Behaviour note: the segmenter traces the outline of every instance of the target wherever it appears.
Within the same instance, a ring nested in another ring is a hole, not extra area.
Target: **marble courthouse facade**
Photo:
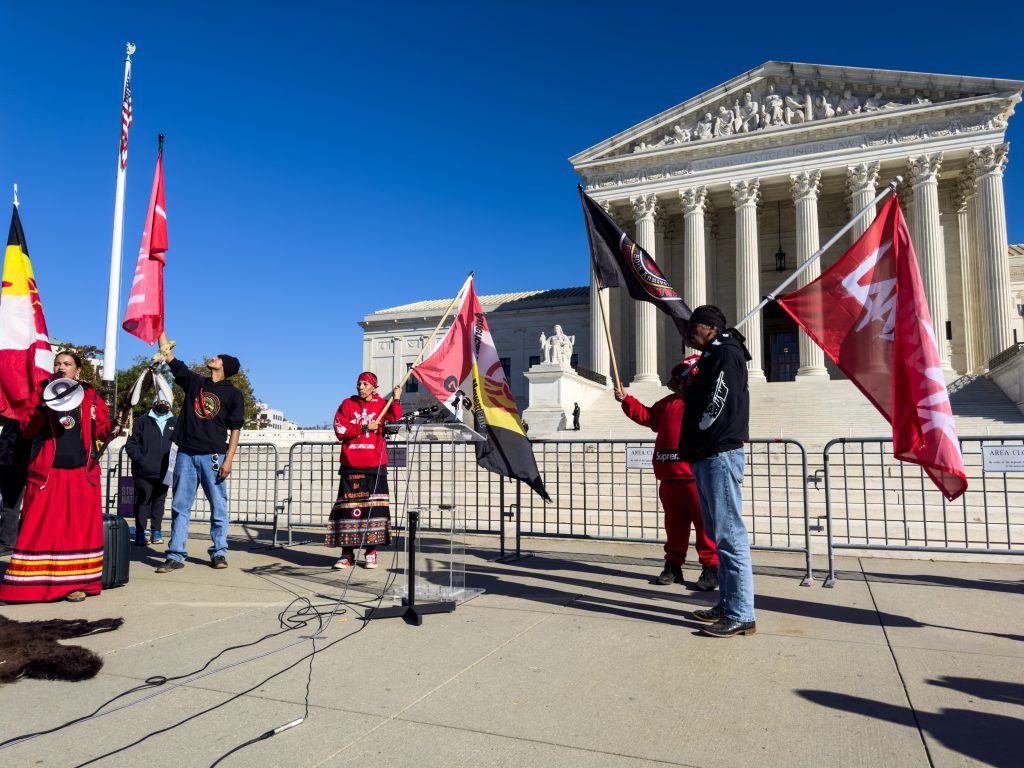
[[[1003,181],[1008,151],[1005,134],[1024,82],[994,79],[779,62],[768,62],[585,150],[569,159],[589,192],[656,260],[690,306],[717,303],[733,322],[744,315],[899,174],[905,180],[897,192],[910,229],[947,375],[985,371],[989,359],[1013,344],[1012,328],[1018,321],[1017,298],[1011,291]],[[626,383],[663,381],[681,351],[677,332],[654,307],[590,286],[590,328],[601,328],[597,301],[607,306],[621,375]],[[797,377],[842,377],[821,352],[778,308],[771,305],[743,328],[753,360],[749,364],[751,380],[787,381]],[[872,210],[816,264],[797,279],[802,287],[836,261],[874,219]],[[608,375],[609,353],[603,333],[590,334],[589,367]]]

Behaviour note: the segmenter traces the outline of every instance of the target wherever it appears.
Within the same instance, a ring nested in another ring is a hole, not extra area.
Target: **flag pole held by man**
[[[947,499],[953,501],[968,489],[957,432],[941,367],[937,343],[914,249],[896,196],[886,201],[874,222],[846,254],[815,281],[777,301],[892,424],[895,458],[920,465]]]

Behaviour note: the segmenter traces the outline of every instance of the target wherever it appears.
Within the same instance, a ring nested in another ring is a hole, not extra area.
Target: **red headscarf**
[[[372,372],[364,371],[359,376],[357,380],[357,384],[360,382],[365,381],[371,384],[375,389],[378,385],[378,380],[376,376]]]

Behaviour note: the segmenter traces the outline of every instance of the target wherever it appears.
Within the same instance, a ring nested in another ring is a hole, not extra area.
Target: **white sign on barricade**
[[[981,446],[983,461],[983,471],[988,472],[1024,472],[1024,444],[1010,444],[1006,445],[987,445]]]
[[[653,456],[654,450],[653,446],[626,446],[626,469],[653,470]]]

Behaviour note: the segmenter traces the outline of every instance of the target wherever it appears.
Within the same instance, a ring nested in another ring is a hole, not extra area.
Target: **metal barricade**
[[[239,443],[233,459],[231,473],[227,479],[228,510],[231,523],[260,523],[273,525],[273,539],[276,546],[280,511],[284,508],[279,501],[279,488],[280,478],[287,470],[281,467],[279,451],[275,443],[263,442]],[[131,461],[122,445],[118,453],[116,462],[110,461],[107,485],[106,507],[108,512],[117,513],[122,477],[131,477]],[[208,500],[199,487],[192,509],[191,519],[203,521],[211,519]],[[165,513],[169,519],[174,494],[169,492]]]
[[[650,470],[626,469],[627,450],[653,447],[653,440],[534,440],[533,449],[552,502],[547,504],[523,484],[478,468],[473,445],[413,440],[392,445],[389,478],[394,522],[400,525],[407,507],[423,510],[422,528],[441,531],[449,524],[448,510],[457,505],[466,511],[466,532],[501,534],[504,555],[504,520],[513,510],[517,548],[520,535],[657,543],[665,540],[657,481]],[[743,490],[744,510],[753,549],[803,553],[805,564],[802,585],[813,581],[808,500],[806,491],[807,457],[804,447],[795,440],[752,440],[747,446]],[[294,543],[292,528],[300,526],[325,527],[338,490],[338,442],[303,442],[292,445],[288,458],[288,489],[285,503],[289,545]],[[451,453],[455,450],[455,497],[451,499]],[[395,445],[405,453],[394,454]]]
[[[842,549],[1024,555],[1024,474],[985,472],[982,463],[982,447],[1024,443],[1024,436],[959,437],[969,489],[954,502],[948,502],[920,466],[894,459],[891,438],[841,438],[830,441],[823,450],[828,558],[828,572],[824,586],[833,586],[836,579],[834,563],[835,550]]]

